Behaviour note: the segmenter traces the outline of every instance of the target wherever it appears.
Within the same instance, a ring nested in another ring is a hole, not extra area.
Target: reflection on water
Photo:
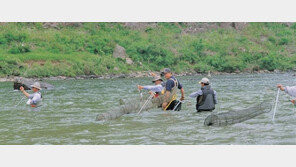
[[[188,94],[200,88],[197,82],[203,76],[188,76],[184,77],[178,77],[184,86],[187,99],[183,110],[179,112],[165,112],[155,109],[140,115],[132,114],[126,115],[115,120],[104,122],[96,122],[95,118],[98,113],[114,110],[118,107],[120,99],[139,97],[136,85],[141,84],[151,84],[151,78],[121,79],[95,80],[81,80],[47,81],[56,86],[55,90],[48,91],[44,89],[43,94],[44,99],[43,104],[40,108],[32,109],[25,105],[26,99],[18,107],[14,107],[22,97],[20,92],[12,90],[12,82],[0,83],[0,144],[295,144],[296,122],[296,111],[289,101],[289,96],[281,92],[279,107],[274,124],[272,120],[272,112],[264,114],[242,123],[224,127],[206,127],[202,124],[209,113],[195,113],[195,99],[189,99]],[[285,85],[294,85],[295,79],[291,74],[258,74],[254,75],[228,75],[212,76],[211,81],[214,88],[218,93],[219,104],[214,112],[224,112],[231,109],[242,109],[264,101],[274,101],[276,94],[275,85],[279,82]]]

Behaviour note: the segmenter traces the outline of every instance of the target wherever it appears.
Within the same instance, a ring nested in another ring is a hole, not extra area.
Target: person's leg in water
[[[178,103],[180,102],[177,100],[175,100],[171,102],[169,106],[168,106],[166,110],[173,110],[174,109],[176,105],[178,105],[175,110],[176,111],[180,111],[181,109],[182,103]]]

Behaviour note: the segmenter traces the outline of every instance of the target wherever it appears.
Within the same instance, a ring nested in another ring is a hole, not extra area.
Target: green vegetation
[[[293,70],[296,66],[296,49],[295,45],[296,39],[296,24],[289,26],[279,23],[251,23],[242,30],[217,28],[194,34],[182,33],[187,25],[182,23],[157,23],[157,26],[136,30],[124,27],[123,23],[83,23],[79,26],[60,25],[56,28],[44,28],[42,23],[7,23],[0,25],[0,76],[7,76],[12,75],[16,76],[35,77],[58,76],[97,75],[127,73],[135,71],[159,70],[165,67],[169,67],[178,72],[193,71],[200,72],[215,71],[226,72],[245,71],[268,70],[272,71],[276,69],[283,70]],[[112,58],[113,51],[116,44],[118,44],[126,49],[127,54],[135,63],[131,65],[126,64],[125,60],[118,58]]]

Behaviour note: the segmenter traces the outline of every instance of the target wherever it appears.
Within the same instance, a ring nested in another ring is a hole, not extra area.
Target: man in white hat
[[[163,81],[160,77],[156,76],[152,81],[155,85],[151,85],[145,86],[138,85],[138,89],[141,90],[142,90],[142,89],[151,91],[150,93],[154,92],[155,93],[155,97],[158,97],[161,92],[163,89],[162,83]]]
[[[217,98],[217,92],[211,88],[209,79],[207,78],[202,78],[202,80],[198,83],[201,85],[201,89],[197,91],[190,94],[189,97],[194,98],[196,98],[197,102],[196,107],[197,112],[206,111],[211,111],[215,109],[215,104],[217,104],[218,103]]]
[[[30,107],[36,107],[42,100],[42,96],[40,91],[41,89],[40,84],[39,82],[35,82],[32,86],[31,84],[32,91],[35,93],[31,94],[27,93],[24,89],[25,88],[21,86],[20,89],[21,92],[29,99],[27,103],[28,104],[32,106]]]

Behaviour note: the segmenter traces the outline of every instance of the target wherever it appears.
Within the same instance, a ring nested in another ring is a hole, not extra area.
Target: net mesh
[[[125,114],[135,113],[139,112],[140,108],[143,106],[147,99],[148,99],[149,95],[145,95],[142,99],[139,100],[139,98],[128,99],[122,102],[123,104],[115,108],[115,109],[104,113],[98,114],[96,120],[98,121],[105,120],[109,120],[116,119]],[[150,100],[149,100],[145,106],[142,110],[142,112],[144,112],[153,108],[156,108],[160,105],[158,104],[162,101],[158,98]]]
[[[204,123],[205,126],[224,126],[242,122],[253,118],[261,114],[265,113],[270,112],[272,108],[272,105],[273,104],[264,102],[258,105],[253,106],[246,109],[231,111],[222,113],[214,114],[209,115],[205,120]]]

